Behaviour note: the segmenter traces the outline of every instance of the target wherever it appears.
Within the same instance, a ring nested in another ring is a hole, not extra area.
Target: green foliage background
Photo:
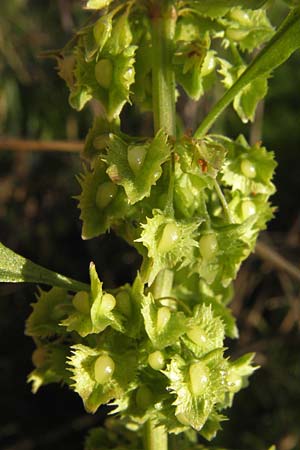
[[[299,302],[299,284],[253,255],[243,267],[237,281],[237,294],[233,304],[241,334],[239,343],[227,342],[235,356],[248,351],[257,351],[257,362],[263,367],[252,376],[250,386],[239,394],[230,413],[230,419],[213,444],[235,450],[263,450],[275,442],[280,450],[300,450],[299,419],[300,415]],[[71,197],[80,190],[73,174],[79,172],[80,162],[77,154],[18,152],[0,150],[0,241],[16,251],[45,266],[83,281],[88,281],[88,263],[93,260],[107,288],[132,280],[139,263],[136,253],[124,243],[111,235],[85,242],[81,241],[77,207]],[[80,113],[73,112],[68,104],[68,94],[64,84],[56,75],[53,61],[38,57],[43,50],[62,47],[71,36],[74,29],[86,20],[87,14],[82,11],[80,0],[1,0],[0,13],[0,135],[37,139],[83,139],[96,112],[93,106]],[[85,414],[80,400],[65,388],[60,389],[55,385],[42,389],[36,397],[32,395],[25,379],[32,368],[30,360],[33,345],[30,339],[24,337],[24,322],[30,311],[30,304],[34,298],[35,287],[6,285],[0,287],[0,337],[1,347],[0,370],[1,402],[0,447],[7,450],[28,449],[81,449],[87,428],[103,422],[104,410],[91,417]],[[300,132],[300,59],[298,51],[288,62],[276,72],[270,83],[270,92],[265,104],[263,124],[263,140],[267,148],[274,150],[279,164],[275,181],[278,191],[272,200],[278,207],[276,218],[271,222],[267,238],[292,261],[299,265],[300,249],[300,210],[299,206],[300,180],[299,148]],[[248,134],[255,131],[241,124],[234,113],[230,112],[218,122],[217,127],[234,138],[241,132]],[[127,108],[124,113],[126,117],[126,131],[148,134],[150,119],[146,114],[141,125],[137,111]],[[192,103],[179,105],[187,127],[194,125],[192,117],[195,112],[200,118],[202,109],[219,94],[213,91],[199,107]],[[285,14],[284,4],[278,0],[272,18],[276,24]]]

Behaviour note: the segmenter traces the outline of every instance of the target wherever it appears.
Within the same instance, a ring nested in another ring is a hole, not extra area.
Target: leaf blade
[[[219,116],[233,100],[238,93],[254,80],[261,76],[267,76],[276,68],[286,61],[291,55],[295,51],[300,47],[300,6],[291,11],[287,17],[286,17],[273,37],[232,86],[214,106],[195,132],[195,138],[201,138],[208,131]]]
[[[0,282],[15,283],[20,283],[24,282],[45,284],[53,286],[66,288],[71,290],[78,291],[82,290],[89,291],[89,285],[75,280],[45,268],[17,254],[5,246],[0,241]]]

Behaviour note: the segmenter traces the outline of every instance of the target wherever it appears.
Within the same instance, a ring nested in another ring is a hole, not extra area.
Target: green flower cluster
[[[35,369],[29,377],[35,391],[44,383],[65,382],[80,395],[87,410],[94,413],[102,404],[111,404],[130,427],[139,427],[149,420],[173,433],[180,433],[192,427],[209,440],[214,437],[224,419],[221,411],[231,405],[234,394],[247,385],[247,378],[255,369],[251,364],[253,354],[246,355],[233,362],[225,355],[224,338],[239,335],[228,305],[232,297],[232,283],[243,260],[253,251],[258,233],[272,216],[273,210],[268,201],[274,190],[272,178],[275,166],[272,154],[259,144],[250,147],[241,135],[235,141],[215,134],[199,139],[186,136],[171,137],[162,129],[151,139],[130,137],[120,131],[119,115],[123,105],[131,99],[142,108],[150,108],[152,97],[151,1],[131,1],[89,0],[86,7],[93,9],[107,8],[106,13],[78,33],[75,47],[58,60],[60,73],[70,87],[70,104],[79,110],[92,98],[100,101],[105,111],[105,118],[96,118],[87,138],[83,155],[86,161],[83,173],[77,178],[82,189],[78,197],[83,239],[94,238],[112,229],[142,254],[143,262],[134,282],[110,291],[104,291],[93,264],[90,268],[91,290],[71,294],[62,288],[40,291],[25,331],[38,343],[33,358]],[[215,80],[217,69],[224,79],[227,88],[245,68],[240,52],[248,52],[269,39],[273,32],[264,9],[256,10],[264,1],[251,1],[251,10],[247,0],[181,0],[173,1],[177,18],[172,62],[176,81],[191,97],[198,99]],[[264,77],[250,84],[236,96],[234,106],[243,121],[252,119],[257,101],[266,94],[267,82]],[[219,39],[221,46],[213,46]]]
[[[252,355],[247,355],[232,363],[224,354],[224,336],[237,337],[237,329],[227,304],[231,297],[231,284],[242,262],[253,249],[258,232],[273,214],[267,199],[274,189],[271,179],[275,165],[272,155],[258,145],[250,148],[241,137],[234,141],[217,136],[197,140],[185,137],[172,143],[162,131],[152,139],[142,142],[129,142],[130,138],[109,133],[108,148],[93,159],[92,168],[79,177],[83,192],[79,195],[84,238],[94,237],[112,228],[138,249],[143,257],[142,268],[133,285],[125,285],[111,292],[104,292],[95,270],[91,264],[91,292],[78,292],[73,298],[66,290],[54,288],[47,293],[42,291],[27,324],[27,333],[33,336],[39,345],[34,357],[36,368],[30,377],[35,391],[42,384],[55,381],[65,381],[82,397],[86,409],[94,413],[101,404],[110,403],[127,421],[140,425],[150,419],[165,426],[169,432],[180,433],[190,426],[210,440],[214,436],[224,418],[220,411],[231,405],[234,394],[244,386],[254,369],[251,365]],[[171,270],[175,273],[173,285],[166,295],[160,287],[160,297],[156,296],[155,289],[162,273]],[[97,126],[93,130],[97,140]]]
[[[94,23],[85,27],[78,32],[75,47],[67,46],[58,58],[59,74],[66,82],[70,90],[70,104],[80,111],[89,100],[94,99],[100,101],[110,122],[118,118],[124,104],[132,100],[142,109],[152,110],[152,58],[151,13],[151,0],[104,1],[99,2],[95,0],[87,2],[87,8],[99,10],[109,5],[109,10]],[[267,17],[265,9],[258,9],[265,1],[231,0],[225,1],[181,0],[172,1],[177,16],[172,61],[177,84],[182,86],[189,96],[197,100],[217,81],[216,73],[219,72],[226,87],[230,87],[247,66],[247,54],[257,48],[272,37],[273,29]],[[255,109],[258,101],[266,95],[268,74],[257,78],[237,95],[234,102],[234,107],[243,121],[253,120]]]
[[[81,291],[72,296],[65,289],[53,288],[48,292],[40,291],[37,302],[33,306],[33,311],[27,322],[26,333],[34,337],[37,347],[33,355],[33,362],[36,367],[29,377],[35,393],[42,384],[54,382],[64,382],[80,395],[87,411],[94,412],[104,403],[114,406],[113,413],[117,412],[129,422],[138,426],[151,419],[158,425],[164,424],[169,432],[179,433],[192,426],[208,439],[212,438],[220,427],[219,422],[224,419],[220,412],[224,407],[230,406],[235,393],[247,384],[247,378],[255,369],[251,366],[252,354],[246,355],[232,363],[224,355],[223,341],[225,332],[221,316],[216,313],[213,306],[200,301],[193,307],[188,306],[188,302],[153,298],[151,291],[147,290],[138,275],[133,285],[125,285],[111,292],[104,292],[94,267],[91,264],[91,293]]]

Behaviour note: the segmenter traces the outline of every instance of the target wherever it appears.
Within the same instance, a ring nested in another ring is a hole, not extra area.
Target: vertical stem
[[[168,437],[167,432],[166,432],[164,427],[161,426],[155,427],[152,421],[149,420],[145,425],[144,432],[144,446],[146,450],[167,450],[168,448]]]
[[[171,136],[175,136],[176,132],[175,99],[175,78],[172,66],[173,46],[176,21],[176,11],[173,5],[167,0],[162,1],[158,0],[153,2],[150,11],[152,23],[152,79],[153,91],[152,89],[154,124],[155,132],[162,128]]]
[[[170,0],[151,0],[150,15],[152,23],[152,86],[154,125],[155,132],[163,128],[171,137],[176,135],[175,94],[175,78],[172,66],[173,46],[176,21],[176,11]],[[164,426],[156,426],[152,420],[148,420],[144,427],[144,446],[145,450],[168,450],[168,434]],[[155,297],[168,296],[172,288],[173,276],[172,271],[166,269],[160,272],[157,277],[154,284]],[[171,160],[171,170],[173,169]]]

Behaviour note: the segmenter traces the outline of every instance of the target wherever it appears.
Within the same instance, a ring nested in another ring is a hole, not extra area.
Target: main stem
[[[155,133],[163,128],[169,136],[175,137],[176,133],[175,90],[175,78],[172,66],[173,45],[174,39],[176,20],[176,11],[171,1],[152,0],[150,8],[150,15],[152,23],[152,86],[153,107],[154,129]],[[168,450],[168,434],[164,426],[156,426],[151,419],[145,424],[144,435],[144,444],[145,450]],[[169,295],[172,288],[173,273],[167,269],[160,272],[154,283],[154,294],[155,298],[163,297]]]
[[[152,88],[153,106],[154,126],[155,132],[163,128],[170,136],[175,136],[176,132],[175,97],[175,77],[172,65],[173,48],[176,20],[176,11],[173,5],[168,1],[155,0],[152,4],[150,13],[152,22]]]

